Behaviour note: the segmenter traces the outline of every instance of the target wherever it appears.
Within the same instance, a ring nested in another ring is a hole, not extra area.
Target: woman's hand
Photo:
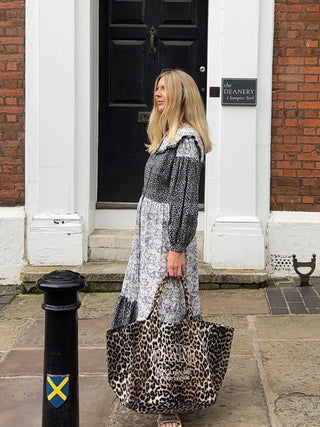
[[[176,278],[178,279],[185,275],[185,252],[180,252],[170,251],[167,258],[167,269],[170,277]]]

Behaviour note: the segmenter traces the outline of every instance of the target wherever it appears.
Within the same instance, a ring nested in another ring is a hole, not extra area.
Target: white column
[[[265,234],[264,225],[269,212],[269,154],[263,160],[257,148],[262,141],[267,152],[270,145],[270,129],[260,124],[264,120],[270,125],[271,102],[272,52],[269,48],[273,40],[273,7],[267,6],[268,0],[241,0],[219,0],[215,2],[210,2],[209,31],[208,50],[208,63],[209,67],[208,86],[221,86],[221,78],[258,78],[258,106],[221,106],[221,98],[208,98],[208,119],[214,144],[213,152],[207,157],[205,252],[205,260],[211,263],[214,268],[245,269],[265,269]],[[267,45],[267,60],[262,58],[265,41]],[[259,108],[266,102],[267,108]],[[262,190],[265,195],[257,197]],[[268,69],[261,69],[262,65]],[[259,169],[263,161],[263,168]]]
[[[98,111],[99,95],[98,78],[99,60],[98,56],[99,40],[99,2],[96,0],[76,0],[75,51],[75,136],[76,143],[75,162],[75,180],[76,184],[75,193],[75,203],[76,211],[82,216],[84,223],[84,259],[87,260],[88,241],[88,237],[95,228],[95,219],[97,195],[98,144]]]
[[[90,221],[90,202],[92,183],[95,179],[94,170],[94,162],[91,157],[91,144],[96,132],[93,126],[95,107],[91,101],[91,85],[97,81],[91,78],[91,45],[94,41],[90,34],[93,14],[90,0],[77,1],[73,0],[26,0],[26,194],[27,228],[27,251],[29,263],[36,265],[82,264],[86,257],[86,236]],[[78,23],[84,25],[82,34]],[[76,39],[81,33],[81,40]],[[79,49],[81,41],[83,50]]]

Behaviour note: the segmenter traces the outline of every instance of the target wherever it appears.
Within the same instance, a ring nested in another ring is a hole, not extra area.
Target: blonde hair
[[[165,82],[166,98],[166,104],[163,111],[159,112],[158,106],[155,99],[148,125],[147,132],[149,140],[147,151],[153,154],[159,146],[164,135],[168,130],[168,135],[169,141],[175,141],[177,131],[183,124],[187,124],[191,126],[197,131],[203,142],[205,154],[211,150],[211,142],[209,136],[204,107],[197,85],[191,76],[179,69],[165,70],[157,77],[154,88],[154,92],[156,92],[159,80],[163,77]]]

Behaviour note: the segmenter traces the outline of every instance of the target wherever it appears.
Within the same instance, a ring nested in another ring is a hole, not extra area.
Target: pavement
[[[268,288],[258,289],[221,289],[200,291],[204,319],[235,327],[235,332],[228,371],[223,385],[219,392],[216,404],[204,410],[182,415],[183,427],[316,427],[320,426],[320,314],[312,314],[308,307],[320,309],[320,290],[318,285],[309,289],[313,292],[306,297],[290,282]],[[9,288],[7,293],[2,292],[0,314],[0,427],[41,427],[43,366],[44,312],[41,308],[43,295],[17,294]],[[115,397],[106,380],[105,345],[105,332],[109,325],[117,293],[80,293],[81,307],[78,312],[79,324],[80,427],[156,427],[156,416],[135,413],[121,406]],[[298,301],[291,301],[293,293],[298,294],[306,309],[306,314],[293,314],[290,304]],[[285,303],[288,315],[271,308],[282,308]],[[280,294],[272,289],[280,289]]]

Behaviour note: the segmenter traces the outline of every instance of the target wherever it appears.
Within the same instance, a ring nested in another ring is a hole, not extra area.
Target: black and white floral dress
[[[145,169],[144,184],[142,194],[138,204],[135,231],[131,254],[124,279],[121,292],[117,299],[110,328],[115,328],[137,320],[145,320],[150,313],[153,300],[158,285],[167,272],[167,256],[169,251],[185,251],[186,257],[186,281],[190,292],[192,305],[195,316],[201,320],[201,314],[199,297],[198,260],[196,233],[198,214],[198,200],[200,173],[204,160],[204,150],[202,141],[198,133],[191,127],[183,127],[177,131],[176,141],[169,141],[167,135],[162,141],[157,151],[149,156]],[[181,320],[185,313],[185,302],[183,290],[176,279],[171,278],[166,284],[158,306],[160,317],[164,322],[173,322]]]

